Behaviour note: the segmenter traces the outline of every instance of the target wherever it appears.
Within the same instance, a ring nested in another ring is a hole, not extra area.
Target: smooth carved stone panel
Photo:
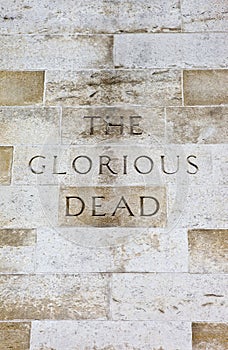
[[[35,261],[36,239],[36,230],[22,229],[0,229],[0,273],[29,273],[34,272],[35,268]]]
[[[58,319],[62,320],[67,319],[106,319],[108,308],[108,288],[109,276],[100,274],[70,275],[62,275],[5,275],[0,276],[0,289],[2,300],[0,307],[0,316],[2,320],[35,319]]]
[[[130,350],[137,349],[150,350],[154,349],[159,350],[164,349],[175,350],[179,349],[188,350],[192,350],[191,345],[191,327],[190,323],[178,322],[170,322],[164,323],[147,321],[143,322],[138,321],[136,322],[123,321],[118,322],[114,321],[91,321],[86,323],[79,321],[48,321],[50,322],[34,321],[31,338],[31,350],[50,349],[61,350],[65,349],[70,350],[77,350],[75,349],[86,350],[92,349],[101,350]]]
[[[107,227],[165,227],[166,223],[166,191],[165,187],[158,187],[131,186],[127,187],[64,187],[60,189],[59,206],[59,226],[84,226]]]
[[[187,107],[185,108],[167,108],[167,141],[174,144],[183,143],[194,143],[217,144],[227,143],[228,139],[228,107]]]
[[[12,106],[16,105],[21,106],[26,105],[41,104],[43,100],[44,82],[44,72],[40,71],[39,72],[31,71],[18,72],[14,71],[0,71],[0,105],[5,106]]]
[[[117,0],[113,1],[101,0],[97,0],[93,3],[89,0],[70,0],[60,1],[53,3],[47,0],[40,0],[38,4],[30,0],[25,3],[22,12],[22,6],[20,0],[15,1],[9,0],[2,5],[2,16],[0,22],[1,34],[23,33],[34,34],[40,33],[59,34],[90,33],[143,32],[151,32],[180,31],[181,22],[180,13],[180,2],[177,0],[155,0],[151,3],[146,0]]]
[[[228,69],[224,70],[223,69],[219,70],[188,70],[184,71],[184,104],[189,106],[194,105],[213,105],[228,104]]]
[[[195,273],[228,273],[228,263],[227,259],[228,253],[228,230],[191,230],[188,232],[189,252],[190,258],[189,262],[189,266],[190,272]]]
[[[122,68],[193,68],[215,68],[226,67],[228,51],[228,38],[226,33],[209,33],[205,34],[195,33],[194,34],[188,33],[176,33],[158,34],[154,35],[138,34],[132,35],[128,34],[115,36],[114,43],[114,61],[115,67]]]
[[[182,19],[182,30],[190,32],[203,31],[207,32],[212,31],[220,31],[224,32],[228,30],[228,4],[226,0],[221,0],[217,1],[211,0],[183,0],[181,5]]]
[[[104,143],[128,143],[135,144],[148,142],[149,144],[154,143],[159,143],[164,141],[165,133],[165,123],[164,108],[124,107],[120,108],[116,107],[106,107],[100,108],[93,107],[89,108],[64,108],[62,118],[62,144],[95,144],[103,142]],[[112,126],[113,124],[117,124],[117,126]]]
[[[136,105],[159,106],[176,106],[181,105],[182,101],[181,90],[181,75],[180,71],[163,69],[165,70],[101,70],[70,72],[52,71],[48,71],[46,77],[46,104],[51,105],[73,106],[78,105],[124,105],[129,104]]]
[[[30,338],[31,324],[27,322],[0,322],[0,346],[2,350],[29,350],[30,348]]]
[[[4,108],[0,108],[0,136],[1,144],[11,145],[22,144],[41,144],[39,145],[58,143],[59,139],[59,123],[60,113],[58,108],[32,108],[22,107],[18,108],[14,107],[6,107]]]
[[[192,326],[192,349],[195,350],[208,350],[206,349],[215,350],[227,350],[228,338],[227,339],[228,329],[228,325],[224,323],[193,323]]]
[[[226,319],[227,285],[227,276],[219,275],[211,275],[172,274],[162,273],[164,274],[115,274],[112,281],[113,285],[112,300],[111,305],[113,320],[132,320],[181,321],[179,320],[190,321],[195,318],[199,321],[209,321],[212,319],[216,322],[222,322]]]
[[[49,36],[51,35],[40,35],[36,36],[26,35],[4,35],[0,37],[0,46],[2,47],[1,56],[1,69],[24,70],[42,70],[49,69],[56,70],[60,68],[63,70],[72,70],[84,68],[108,68],[112,67],[112,58],[113,38],[110,36],[77,35],[68,37],[59,35]]]
[[[37,237],[36,258],[36,273],[84,273],[101,271],[106,272],[188,272],[188,253],[186,231],[176,229],[170,232],[165,232],[151,228],[144,230],[136,228],[127,228],[119,227],[110,229],[96,228],[61,228],[57,227],[52,229],[47,227],[38,229]]]
[[[10,185],[11,181],[11,177],[13,158],[13,147],[1,146],[0,146],[0,185]]]

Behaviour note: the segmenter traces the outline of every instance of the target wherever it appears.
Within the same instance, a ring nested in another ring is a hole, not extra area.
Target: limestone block
[[[228,69],[226,70],[220,69],[222,70],[188,70],[184,71],[183,82],[184,86],[184,104],[189,106],[194,105],[213,105],[228,104]]]
[[[9,106],[20,105],[18,106],[39,104],[43,103],[44,79],[44,72],[40,71],[26,71],[22,72],[14,71],[0,71],[0,105],[5,106]]]
[[[2,320],[33,319],[101,319],[106,319],[108,308],[108,286],[109,276],[100,274],[83,275],[4,275],[0,276],[0,289],[2,300],[0,307],[0,316]]]
[[[30,336],[31,324],[28,322],[0,322],[0,333],[1,345],[1,349],[8,350],[30,350]]]
[[[155,229],[121,228],[104,229],[100,228],[46,228],[38,228],[36,252],[36,273],[64,273],[113,272],[187,272],[188,268],[188,258],[187,235],[185,230],[178,230],[168,231]]]
[[[223,275],[179,274],[164,274],[117,274],[113,275],[112,285],[113,287],[112,292],[111,309],[114,320],[136,320],[179,321],[183,320],[188,321],[195,319],[199,321],[208,321],[223,322],[226,318],[226,294],[227,276]]]
[[[0,229],[0,273],[29,273],[34,272],[35,268],[35,260],[36,238],[36,230],[17,229]]]
[[[178,0],[154,0],[148,3],[148,0],[117,0],[113,1],[101,0],[97,0],[93,3],[89,0],[69,0],[54,2],[54,3],[47,0],[40,0],[38,4],[31,0],[25,2],[9,0],[2,5],[2,15],[0,23],[1,34],[24,33],[32,34],[33,33],[63,34],[86,33],[144,32],[153,32],[180,31],[180,4]]]
[[[228,264],[227,260],[228,248],[228,230],[214,230],[189,230],[188,234],[189,250],[189,266],[190,272],[195,273],[228,273]]]
[[[51,105],[76,106],[77,105],[124,105],[129,104],[133,105],[162,106],[176,106],[181,105],[182,100],[181,91],[181,76],[180,71],[174,70],[122,70],[112,70],[70,71],[65,72],[59,71],[48,71],[46,77],[46,104]]]
[[[205,34],[195,33],[187,33],[159,34],[154,35],[146,34],[138,34],[132,35],[128,34],[124,35],[116,35],[114,39],[114,61],[115,67],[122,68],[204,68],[215,68],[226,67],[228,51],[228,39],[226,33],[209,33]]]
[[[73,350],[77,349],[84,350],[90,349],[103,350],[131,350],[140,349],[149,350],[154,349],[159,350],[163,349],[176,350],[191,350],[191,325],[186,322],[169,322],[131,321],[98,321],[90,321],[86,323],[79,321],[52,321],[48,322],[36,321],[33,324],[31,339],[31,350],[49,349],[62,350],[62,349]]]
[[[218,144],[227,143],[228,138],[227,117],[228,107],[185,107],[183,108],[167,108],[167,141],[173,143],[195,143]]]
[[[227,341],[228,325],[225,323],[205,323],[201,322],[203,323],[193,323],[192,326],[192,349],[195,350],[204,350],[208,349],[213,350],[226,350],[227,348]]]
[[[64,70],[70,70],[94,68],[112,68],[112,56],[113,40],[112,36],[98,35],[100,36],[88,35],[79,35],[71,36],[55,35],[51,36],[48,34],[46,35],[40,35],[36,36],[32,35],[4,35],[0,37],[0,44],[2,48],[0,57],[1,61],[1,70],[34,70],[46,70],[50,69],[55,70],[59,69]]]
[[[10,185],[11,181],[11,177],[13,158],[13,147],[7,146],[0,146],[0,185]]]
[[[20,186],[0,187],[0,205],[1,209],[0,218],[0,224],[1,228],[13,228],[18,229],[18,227],[25,229],[35,228],[47,225],[57,225],[58,209],[58,186],[24,186]]]
[[[194,1],[183,0],[181,5],[182,19],[182,27],[183,31],[193,32],[200,31],[206,31],[204,32],[213,31],[224,31],[224,32],[228,30],[228,18],[227,13],[228,9],[228,5],[226,0],[215,1],[211,0],[192,0]]]
[[[0,109],[0,136],[1,144],[3,145],[30,144],[28,145],[37,144],[41,144],[39,145],[58,143],[59,139],[59,126],[60,112],[58,108],[37,108],[19,107],[21,108],[13,107],[5,107]]]

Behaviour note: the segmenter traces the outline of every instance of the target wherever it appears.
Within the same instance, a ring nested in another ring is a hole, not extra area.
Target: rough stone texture
[[[0,345],[2,350],[29,350],[30,348],[30,334],[31,324],[27,322],[22,322],[0,322],[0,335],[1,343]]]
[[[101,142],[105,142],[111,144],[115,142],[120,144],[129,143],[135,144],[148,142],[150,144],[154,142],[162,142],[165,136],[164,129],[165,121],[164,110],[161,108],[125,107],[120,108],[116,107],[97,108],[92,107],[90,108],[63,108],[62,125],[62,144],[96,144]],[[133,133],[142,133],[142,135],[133,135],[130,130],[130,116],[141,116],[141,118],[131,120],[134,124],[138,123],[140,127],[133,127]],[[108,127],[108,134],[106,134],[106,127],[107,123],[121,124],[121,115],[123,118],[123,131],[121,136],[121,127]],[[83,117],[97,116],[102,118],[94,120],[94,130],[91,136],[91,119]]]
[[[0,289],[1,295],[0,314],[1,320],[36,319],[58,319],[62,320],[67,319],[106,319],[108,310],[108,300],[107,298],[109,286],[109,276],[100,274],[86,274],[84,275],[14,275],[5,275],[0,276]]]
[[[189,34],[185,33],[181,34],[177,33],[170,34],[166,34],[146,35],[147,34],[123,35],[116,35],[114,39],[114,61],[115,67],[132,68],[211,68],[215,68],[226,67],[228,52],[228,39],[226,33],[216,33],[198,34],[200,33]],[[208,47],[214,48],[208,51]]]
[[[180,71],[172,70],[124,70],[100,70],[71,72],[53,71],[48,71],[46,79],[46,103],[49,105],[61,105],[65,106],[86,105],[124,105],[128,104],[137,105],[160,106],[174,106],[181,105],[182,100],[181,91],[181,76]]]
[[[182,0],[181,8],[182,16],[182,27],[183,31],[193,32],[202,31],[206,32],[213,31],[222,31],[224,32],[228,30],[228,5],[226,0],[212,1],[214,0]]]
[[[228,179],[227,175],[228,171],[228,146],[224,144],[222,145],[216,145],[216,146],[213,151],[213,155],[214,171],[213,170],[214,175],[214,179],[216,179],[217,184],[223,185],[228,185]]]
[[[210,321],[212,318],[215,322],[223,321],[226,316],[226,293],[227,277],[224,275],[218,275],[214,274],[213,277],[207,275],[173,274],[165,274],[118,274],[113,275],[112,285],[113,287],[111,305],[112,315],[114,320],[136,320],[177,321],[190,319],[194,319],[200,321]]]
[[[20,228],[27,229],[39,227],[47,225],[57,225],[58,207],[58,186],[11,186],[9,187],[0,187],[0,206],[1,210],[0,215],[0,224],[1,228]]]
[[[181,22],[180,13],[180,2],[177,0],[155,0],[151,3],[145,0],[117,0],[113,1],[101,0],[97,0],[93,3],[89,0],[71,0],[59,1],[51,3],[47,0],[41,0],[38,4],[31,0],[25,1],[15,1],[11,0],[2,5],[2,14],[0,24],[1,29],[0,34],[13,33],[42,33],[55,34],[94,33],[153,32],[180,31]]]
[[[70,36],[53,35],[55,36],[45,35],[32,36],[30,35],[19,35],[15,36],[11,35],[2,35],[0,38],[0,45],[2,48],[0,56],[1,70],[43,70],[47,69],[56,70],[60,68],[62,70],[72,70],[84,68],[112,68],[112,48],[113,38],[110,36],[96,36],[90,35],[86,36],[82,35]]]
[[[219,70],[188,70],[184,71],[184,104],[189,106],[194,105],[213,105],[228,104],[228,69],[224,70],[223,69]]]
[[[192,326],[192,349],[195,350],[208,350],[206,349],[215,350],[226,350],[227,348],[227,343],[228,325],[224,323],[193,323]]]
[[[193,185],[189,182],[184,185],[169,185],[167,190],[168,196],[168,221],[167,228],[172,229],[178,227],[189,229],[189,228],[196,229],[211,229],[212,227],[215,229],[227,229],[228,211],[228,201],[227,203],[228,188],[223,186],[205,184],[204,185]]]
[[[76,321],[55,322],[57,321],[45,322],[36,321],[33,324],[31,339],[31,350],[49,349],[62,350],[62,349],[73,350],[77,349],[84,350],[90,349],[103,350],[136,350],[140,349],[149,350],[154,349],[158,350],[165,349],[174,350],[178,349],[183,350],[191,350],[191,327],[189,323],[179,322],[169,322],[163,323],[146,321],[130,322],[126,321],[122,322],[104,321],[92,321],[88,323]],[[173,341],[170,343],[170,338]]]
[[[0,146],[0,185],[10,185],[11,181],[11,175],[13,159],[13,147],[8,147]]]
[[[105,227],[164,227],[166,224],[166,189],[163,187],[143,187],[130,186],[126,187],[64,187],[60,189],[59,206],[59,226],[82,226]],[[141,206],[141,201],[141,196],[145,197]],[[67,204],[67,198],[71,198]],[[95,198],[93,202],[91,198]]]
[[[188,232],[189,252],[190,257],[189,266],[190,272],[197,273],[228,273],[228,264],[227,260],[228,248],[228,230],[191,230]]]
[[[36,237],[36,230],[26,230],[18,229],[20,230],[4,229],[0,229],[0,273],[30,273],[35,271],[35,259]]]
[[[6,107],[4,108],[0,108],[0,136],[1,144],[5,145],[28,144],[41,144],[39,145],[58,143],[59,137],[59,108],[31,108],[23,107],[19,108],[13,107]]]
[[[36,250],[36,273],[52,273],[103,272],[176,272],[187,272],[188,268],[187,243],[187,235],[185,230],[173,230],[169,232],[152,228],[144,230],[140,229],[131,229],[129,233],[129,228],[118,228],[109,230],[105,230],[97,228],[56,228],[42,228],[38,229],[37,245]]]
[[[228,108],[226,107],[187,107],[183,108],[167,108],[167,141],[171,143],[203,143],[210,144],[227,143],[228,139],[228,120],[227,116]]]
[[[1,71],[0,74],[0,105],[5,106],[11,106],[18,105],[20,106],[25,105],[29,105],[40,104],[43,102],[44,80],[44,72],[35,72],[29,71],[25,72]]]

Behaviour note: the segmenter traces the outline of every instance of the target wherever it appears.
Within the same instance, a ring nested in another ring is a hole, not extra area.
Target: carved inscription
[[[61,188],[59,201],[60,209],[59,224],[65,226],[93,226],[100,227],[119,226],[134,227],[138,226],[145,227],[151,226],[158,227],[164,227],[166,223],[166,190],[162,187],[143,187],[138,186],[132,187],[69,187]]]

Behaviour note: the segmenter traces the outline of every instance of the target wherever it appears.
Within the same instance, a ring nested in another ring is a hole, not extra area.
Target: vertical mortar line
[[[112,281],[113,277],[113,273],[110,273],[110,278],[108,288],[108,304],[109,304],[107,316],[107,320],[112,320],[112,285],[113,285]]]
[[[185,103],[184,105],[184,69],[182,69],[181,72],[181,83],[182,97],[182,105],[184,108]]]
[[[43,106],[46,106],[46,93],[47,79],[46,81],[47,77],[47,72],[45,69],[44,74],[44,82],[43,97]]]
[[[29,346],[29,350],[33,349],[32,348],[32,335],[33,321],[31,321],[30,333]]]
[[[180,2],[180,9],[181,23],[181,32],[184,32],[183,27],[183,16],[182,12],[183,4],[183,0],[179,0]]]

